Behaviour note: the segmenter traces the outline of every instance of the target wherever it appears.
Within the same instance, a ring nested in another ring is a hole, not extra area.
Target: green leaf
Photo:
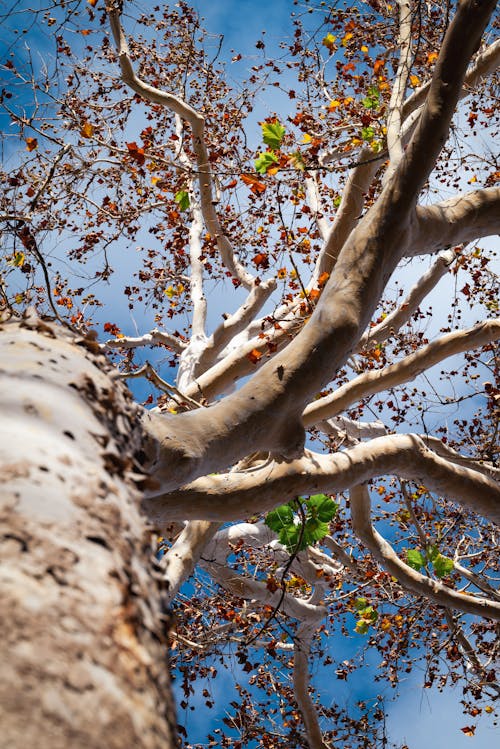
[[[365,597],[360,597],[355,599],[354,605],[356,610],[358,611],[362,611],[364,609],[368,606],[368,601]]]
[[[304,550],[308,545],[305,535],[302,531],[302,524],[293,525],[289,525],[282,529],[279,535],[279,541],[286,547],[288,552],[292,554]]]
[[[435,545],[429,545],[426,549],[426,553],[427,559],[431,562],[433,562],[439,555],[439,550],[437,546]]]
[[[376,622],[378,618],[378,613],[372,606],[368,606],[358,612],[361,619],[368,624],[371,624]]]
[[[174,199],[177,204],[181,210],[187,210],[190,205],[189,193],[185,190],[180,190],[175,194]]]
[[[368,141],[372,140],[374,136],[375,132],[373,127],[371,126],[366,126],[368,127],[363,127],[361,131],[361,136],[363,140]]]
[[[260,153],[258,157],[254,162],[256,171],[261,174],[265,174],[269,168],[276,164],[279,160],[273,152],[269,151],[265,151]]]
[[[355,628],[355,632],[356,632],[363,635],[367,633],[369,629],[369,624],[363,620],[361,618],[356,624]]]
[[[440,554],[433,559],[433,563],[434,571],[437,577],[442,578],[449,574],[453,570],[454,566],[453,560],[450,558]]]
[[[328,523],[322,521],[317,518],[309,518],[304,525],[304,537],[305,545],[309,546],[325,537],[329,531],[329,527]]]
[[[306,502],[307,508],[311,515],[312,516],[317,518],[324,523],[329,523],[333,518],[338,510],[338,506],[331,498],[324,494],[311,495]]]
[[[261,124],[263,141],[267,145],[273,150],[279,149],[286,131],[284,127],[277,120],[273,123],[268,123],[266,122]]]
[[[407,562],[410,567],[417,571],[419,571],[425,564],[425,559],[421,552],[416,549],[407,549]]]
[[[294,515],[293,511],[289,505],[285,504],[269,512],[265,519],[265,524],[272,530],[277,533],[279,533],[287,526],[293,525],[294,519]]]
[[[365,108],[375,110],[379,108],[380,104],[380,93],[379,89],[375,86],[370,86],[367,93],[366,97],[362,99],[362,103]]]

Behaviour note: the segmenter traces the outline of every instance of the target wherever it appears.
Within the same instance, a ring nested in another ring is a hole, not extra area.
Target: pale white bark
[[[470,329],[457,331],[447,334],[425,346],[419,351],[406,357],[394,364],[379,370],[371,370],[360,375],[350,382],[343,385],[331,394],[312,403],[304,409],[304,424],[308,426],[341,413],[353,403],[371,395],[396,386],[413,379],[419,374],[450,356],[482,346],[500,337],[500,318],[482,322]]]
[[[102,349],[113,349],[117,348],[130,349],[160,343],[164,344],[177,353],[182,353],[188,345],[185,342],[173,335],[153,328],[150,332],[137,337],[126,336],[110,339],[101,344]]]
[[[358,352],[368,345],[373,345],[384,342],[388,338],[398,332],[418,308],[427,295],[433,290],[439,281],[449,270],[456,255],[453,251],[449,250],[440,253],[437,259],[428,271],[418,280],[402,303],[379,323],[368,329],[361,338],[356,348]]]
[[[371,520],[371,507],[369,491],[365,485],[358,485],[351,488],[350,493],[351,516],[354,530],[356,534],[385,569],[399,581],[402,586],[439,604],[451,608],[500,621],[500,602],[461,593],[447,586],[443,583],[421,574],[413,569],[399,558],[392,547],[373,527]]]
[[[419,206],[416,211],[417,225],[413,242],[407,254],[414,255],[434,252],[444,246],[465,243],[500,232],[500,187],[491,187],[456,196],[443,202],[427,206]]]
[[[343,491],[357,484],[382,475],[391,474],[417,481],[434,491],[495,522],[500,522],[500,484],[481,472],[442,458],[428,448],[418,435],[399,435],[395,434],[373,439],[349,449],[329,455],[306,452],[302,458],[288,462],[273,463],[258,467],[247,473],[220,474],[198,479],[179,489],[163,495],[144,500],[144,509],[151,522],[160,527],[171,519],[193,518],[222,521],[251,516],[256,512],[265,512],[300,494]]]
[[[219,528],[219,524],[206,521],[189,521],[172,546],[165,554],[160,563],[164,579],[168,587],[167,598],[169,604],[174,599],[183,584],[192,574],[205,548]]]
[[[143,437],[138,410],[127,391],[111,377],[112,369],[93,338],[77,338],[61,327],[47,323],[32,315],[18,322],[0,322],[0,521],[1,551],[0,580],[2,611],[0,708],[1,744],[11,747],[37,746],[41,749],[108,749],[112,746],[132,746],[144,749],[175,749],[176,724],[168,678],[164,613],[160,609],[161,592],[151,570],[152,557],[149,533],[138,509],[140,495],[136,465]]]
[[[388,110],[387,127],[387,145],[389,153],[390,164],[384,178],[389,179],[403,157],[403,144],[401,136],[402,128],[402,110],[407,83],[411,65],[411,52],[412,48],[411,29],[411,10],[409,0],[398,0],[399,10],[399,36],[398,40],[399,52],[399,61]]]
[[[307,623],[301,625],[298,629],[294,646],[293,683],[295,699],[299,707],[304,723],[309,749],[329,749],[328,745],[324,743],[316,708],[309,694],[309,664],[311,640],[314,633],[314,627]]]

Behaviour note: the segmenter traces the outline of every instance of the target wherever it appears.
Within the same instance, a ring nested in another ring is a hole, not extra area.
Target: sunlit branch
[[[178,592],[182,584],[190,577],[199,561],[204,550],[219,528],[220,524],[203,521],[189,521],[173,544],[160,561],[160,567],[168,587],[167,592],[167,598],[170,603]]]
[[[500,232],[500,188],[492,187],[474,191],[466,194],[458,195],[441,203],[417,207],[417,221],[418,227],[415,233],[414,241],[409,249],[408,255],[415,255],[432,252],[446,245],[461,244]]]
[[[204,341],[207,311],[207,304],[203,286],[203,266],[201,258],[203,252],[201,244],[201,235],[203,228],[203,218],[199,203],[194,188],[194,180],[190,176],[187,181],[192,219],[189,231],[190,277],[190,295],[193,307],[192,322],[191,326],[192,330],[191,341],[194,339]],[[175,119],[176,134],[180,144],[177,155],[188,171],[193,166],[185,150],[183,140],[185,136],[182,118],[176,114]],[[182,382],[182,386],[190,383]]]
[[[371,438],[382,436],[388,432],[387,428],[381,421],[377,421],[369,423],[365,422],[355,421],[344,416],[337,416],[330,419],[318,422],[317,427],[324,433],[334,436],[343,443],[345,442],[350,445],[364,439],[373,439]]]
[[[235,256],[233,246],[221,226],[214,205],[213,182],[212,171],[204,136],[205,120],[202,115],[177,96],[160,90],[141,80],[134,72],[125,35],[120,22],[120,11],[116,6],[108,10],[109,19],[117,50],[123,81],[134,91],[147,100],[167,107],[190,124],[193,132],[193,148],[196,156],[198,184],[200,189],[201,207],[207,230],[216,241],[224,266],[247,288],[251,288],[254,278],[240,263]]]
[[[114,379],[135,379],[141,377],[145,377],[155,385],[160,390],[170,395],[172,401],[184,409],[187,407],[196,409],[201,407],[201,404],[180,391],[177,387],[172,385],[161,378],[149,362],[139,369],[131,372],[122,372],[114,375]]]
[[[323,740],[316,709],[309,693],[309,665],[311,640],[315,629],[308,623],[304,623],[298,629],[294,649],[293,677],[294,695],[303,719],[308,743],[310,749],[331,749]]]
[[[110,339],[101,344],[102,349],[131,349],[158,343],[163,344],[176,353],[181,353],[187,347],[186,343],[175,336],[154,328],[149,332],[137,337],[126,336]]]
[[[237,311],[225,319],[223,323],[216,328],[212,335],[208,338],[204,349],[200,356],[197,368],[201,374],[214,364],[219,354],[236,336],[247,328],[276,288],[276,279],[269,279],[257,285],[253,286],[244,302]]]
[[[500,482],[500,468],[494,466],[490,463],[481,459],[467,456],[461,454],[445,444],[439,439],[430,435],[420,435],[426,445],[439,455],[449,460],[465,467],[469,467],[476,471],[480,472]]]
[[[388,110],[387,127],[387,140],[390,162],[385,178],[389,178],[403,156],[403,145],[401,137],[402,109],[406,87],[411,65],[411,49],[412,45],[411,32],[411,10],[409,0],[398,0],[399,10],[399,36],[398,40],[399,52],[399,61]]]
[[[402,204],[415,203],[424,184],[435,164],[437,158],[448,136],[450,124],[458,101],[461,97],[470,59],[479,47],[482,35],[496,4],[496,0],[485,0],[479,5],[473,0],[462,0],[458,5],[457,11],[446,31],[421,115],[402,158],[394,174],[393,180],[396,176]]]
[[[417,281],[404,300],[394,311],[390,313],[379,323],[368,329],[357,344],[356,350],[359,351],[369,345],[373,345],[384,342],[388,338],[398,332],[418,308],[427,295],[433,290],[439,281],[448,271],[456,255],[450,250],[441,252],[431,268]]]
[[[399,581],[402,586],[417,594],[431,599],[440,605],[500,621],[500,603],[476,596],[466,595],[455,590],[436,580],[421,574],[399,559],[393,548],[373,527],[371,520],[371,505],[369,492],[365,485],[358,485],[351,488],[350,493],[351,514],[354,532],[384,568]]]
[[[461,93],[459,98],[463,98],[468,95],[481,79],[486,77],[497,69],[500,64],[500,40],[497,40],[486,48],[481,54],[479,54],[465,76]],[[405,120],[418,110],[419,110],[424,103],[430,87],[430,81],[425,84],[414,91],[410,97],[406,100],[403,106],[403,120]]]
[[[429,491],[434,491],[495,522],[500,522],[500,484],[478,471],[458,465],[439,456],[427,447],[420,436],[396,434],[376,438],[343,451],[327,455],[306,451],[304,457],[288,462],[273,462],[247,472],[220,474],[198,479],[170,493],[143,499],[143,508],[150,521],[160,527],[172,520],[191,518],[224,521],[248,517],[258,512],[266,512],[298,495],[319,492],[339,492],[378,476],[394,474],[403,478],[413,479],[426,486]]]
[[[324,273],[330,273],[347,238],[361,216],[364,203],[364,196],[379,166],[378,162],[363,163],[374,154],[369,148],[363,148],[359,155],[360,164],[350,172],[342,194],[342,198],[324,245],[318,257],[310,286],[315,286],[320,276]]]
[[[321,199],[318,187],[317,179],[316,175],[305,177],[305,186],[308,205],[311,211],[321,238],[324,242],[327,239],[330,227],[329,223],[324,215],[321,204]]]
[[[374,394],[412,380],[419,374],[450,356],[482,346],[500,337],[500,318],[484,321],[469,329],[451,332],[426,345],[422,349],[383,369],[367,371],[340,387],[331,394],[308,405],[304,411],[304,424],[308,426],[341,413],[353,403]]]

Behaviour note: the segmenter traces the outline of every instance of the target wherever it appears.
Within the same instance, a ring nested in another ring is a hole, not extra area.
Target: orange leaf
[[[254,364],[256,364],[262,356],[264,354],[257,349],[253,349],[248,355],[247,353],[247,358]]]
[[[465,735],[471,737],[475,735],[475,726],[465,726],[460,729]]]
[[[37,139],[32,137],[27,137],[25,143],[26,141],[26,150],[30,151],[30,152],[34,150],[38,147],[38,143]]]
[[[249,174],[242,174],[241,179],[246,185],[250,187],[251,192],[257,195],[265,192],[266,188],[265,183],[261,181],[254,176]]]
[[[318,279],[318,286],[320,289],[324,287],[329,278],[329,273],[327,272],[323,272]]]
[[[88,4],[92,6],[90,7],[95,7],[97,3],[97,0],[87,0]]]
[[[80,32],[83,36],[87,36],[87,35],[91,34],[91,30],[87,29],[83,29],[85,30],[81,30]]]
[[[94,132],[94,128],[89,122],[85,122],[82,126],[80,130],[80,134],[84,137],[86,138],[90,138],[93,134]]]
[[[427,58],[427,62],[430,64],[434,63],[437,59],[438,57],[438,53],[436,52],[432,52],[428,54]]]
[[[267,253],[259,253],[252,258],[252,262],[255,264],[256,268],[262,266],[262,268],[266,268],[269,266],[268,257]]]
[[[140,148],[135,141],[134,142],[126,143],[127,148],[129,152],[130,159],[137,161],[137,163],[141,165],[144,164],[145,159],[145,155],[144,148]]]
[[[377,75],[380,71],[385,65],[385,61],[380,59],[377,59],[374,64],[373,69],[374,74]]]

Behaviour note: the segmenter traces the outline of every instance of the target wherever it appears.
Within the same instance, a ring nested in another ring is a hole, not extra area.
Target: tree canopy
[[[263,31],[250,57],[204,30],[201,16],[186,3],[68,2],[41,4],[36,13],[14,6],[4,19],[12,41],[3,51],[0,108],[4,160],[0,212],[4,249],[0,264],[0,297],[4,318],[20,319],[31,307],[107,354],[142,403],[144,471],[141,511],[156,532],[155,549],[176,623],[171,633],[171,664],[177,679],[181,713],[201,696],[208,710],[218,712],[210,685],[229,663],[237,673],[236,694],[225,716],[218,715],[204,745],[246,747],[389,747],[385,729],[386,705],[412,670],[421,669],[424,688],[461,686],[466,717],[457,730],[473,736],[479,716],[488,720],[499,690],[494,668],[500,612],[498,572],[500,368],[497,236],[500,226],[500,167],[493,143],[498,136],[498,21],[493,0],[292,3],[291,34],[276,47]],[[316,667],[341,690],[367,662],[376,664],[373,698],[346,707],[333,688],[330,704],[320,703],[311,674]],[[186,726],[180,725],[181,740],[192,746]]]

